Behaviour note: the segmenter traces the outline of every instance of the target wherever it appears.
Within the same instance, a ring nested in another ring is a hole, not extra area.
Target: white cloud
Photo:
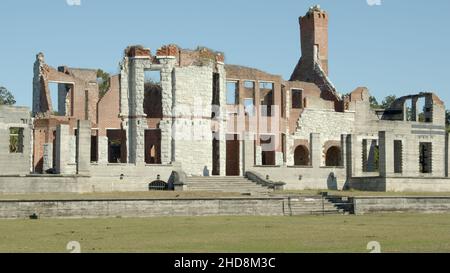
[[[371,6],[380,6],[382,4],[382,0],[366,0],[368,5]]]
[[[81,6],[81,0],[66,0],[66,3],[70,6]]]

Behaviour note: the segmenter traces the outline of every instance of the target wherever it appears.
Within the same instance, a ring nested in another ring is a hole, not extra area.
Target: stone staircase
[[[190,191],[222,192],[233,193],[237,193],[255,195],[265,195],[271,192],[272,190],[268,188],[261,185],[255,183],[248,179],[244,177],[230,177],[210,176],[206,177],[196,176],[191,177],[187,177],[187,190]]]
[[[310,215],[316,215],[349,214],[350,212],[344,204],[340,202],[338,198],[334,199],[330,197],[313,196],[309,197],[303,196],[290,196],[285,199],[284,210],[284,214],[289,216]]]

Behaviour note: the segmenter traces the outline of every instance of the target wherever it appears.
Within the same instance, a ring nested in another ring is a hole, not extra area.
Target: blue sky
[[[427,91],[435,91],[450,106],[450,53],[450,0],[381,0],[381,5],[368,5],[367,0],[270,0],[229,0],[225,1],[187,0],[156,1],[150,0],[81,0],[81,6],[71,6],[66,3],[74,0],[0,0],[1,19],[0,30],[0,84],[13,92],[19,105],[30,106],[32,97],[32,72],[35,55],[41,51],[45,53],[47,63],[53,66],[63,65],[87,68],[101,68],[110,73],[117,73],[124,47],[131,44],[142,44],[154,51],[163,44],[175,43],[184,48],[206,46],[225,53],[227,63],[250,66],[288,78],[300,56],[298,17],[305,14],[309,6],[319,4],[329,13],[330,25],[329,57],[331,78],[341,93],[347,93],[359,86],[366,86],[379,100],[389,94],[402,95]]]

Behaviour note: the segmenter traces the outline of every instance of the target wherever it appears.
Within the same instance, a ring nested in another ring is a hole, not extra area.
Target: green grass
[[[166,218],[56,219],[26,220],[0,220],[0,252],[66,252],[66,246],[69,241],[79,241],[83,252],[260,252],[367,252],[366,247],[369,241],[379,241],[383,252],[450,252],[450,215],[404,214],[382,214],[384,215],[345,216],[263,217],[176,217]]]

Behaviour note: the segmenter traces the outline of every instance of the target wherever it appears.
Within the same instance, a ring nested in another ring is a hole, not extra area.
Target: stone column
[[[248,171],[252,170],[254,165],[255,165],[255,157],[254,159],[255,151],[255,146],[254,135],[253,133],[245,132],[243,135],[243,139],[242,144],[243,148],[242,159],[243,164],[242,168],[245,176],[245,172]]]
[[[45,143],[43,146],[43,173],[46,173],[46,171],[53,168],[53,144],[51,143]]]
[[[384,131],[379,131],[379,161],[380,177],[388,177],[394,174],[394,152],[393,137],[391,133]]]
[[[77,131],[77,157],[76,155],[77,163],[77,175],[90,175],[90,168],[91,138],[91,122],[88,120],[78,120],[77,125],[78,130]]]
[[[70,142],[69,129],[69,125],[62,124],[57,126],[56,133],[56,156],[56,164],[55,169],[58,174],[67,174],[67,165],[70,159]]]
[[[98,139],[98,163],[101,164],[107,164],[108,162],[108,140],[107,136],[100,136],[99,134]]]
[[[315,168],[319,168],[321,167],[322,157],[322,151],[321,138],[319,133],[311,133],[310,138],[310,143],[311,159],[312,167]]]

